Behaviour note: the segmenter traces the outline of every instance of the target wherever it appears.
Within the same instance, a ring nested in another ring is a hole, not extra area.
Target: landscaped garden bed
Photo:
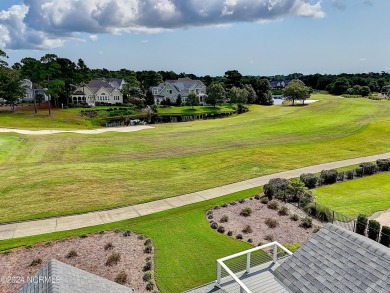
[[[276,241],[282,244],[303,243],[315,232],[319,223],[308,217],[304,217],[302,213],[298,214],[293,207],[289,207],[282,202],[277,200],[269,201],[264,197],[259,200],[252,198],[222,205],[215,208],[207,212],[207,217],[211,227],[219,232],[227,235],[256,245],[269,242]]]
[[[151,291],[156,289],[152,272],[153,266],[153,249],[151,245],[151,241],[143,236],[134,234],[129,231],[124,232],[117,230],[86,235],[50,242],[40,243],[32,247],[23,247],[4,252],[0,256],[0,276],[4,278],[8,276],[13,276],[19,282],[0,282],[0,292],[8,293],[15,292],[23,286],[22,280],[27,281],[27,277],[33,277],[39,269],[43,266],[51,259],[56,259],[60,261],[99,276],[135,289],[138,292],[148,292],[147,285]]]

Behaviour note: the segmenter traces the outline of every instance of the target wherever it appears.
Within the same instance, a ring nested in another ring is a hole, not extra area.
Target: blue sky
[[[17,62],[26,56],[38,58],[49,52],[76,61],[81,57],[90,68],[149,70],[169,70],[206,75],[222,75],[226,70],[237,69],[243,74],[260,75],[288,74],[293,72],[312,73],[334,73],[349,72],[390,71],[390,41],[388,30],[390,26],[390,0],[384,0],[210,0],[147,0],[140,4],[140,0],[1,0],[0,5],[0,47],[10,55],[9,63]]]

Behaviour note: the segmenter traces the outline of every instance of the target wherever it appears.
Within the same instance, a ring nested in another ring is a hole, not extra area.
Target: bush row
[[[362,214],[360,214],[357,219],[356,221],[356,225],[355,232],[361,235],[366,236],[375,241],[377,241],[387,247],[389,247],[390,245],[390,227],[386,226],[381,226],[379,222],[375,220],[369,220],[367,216]]]

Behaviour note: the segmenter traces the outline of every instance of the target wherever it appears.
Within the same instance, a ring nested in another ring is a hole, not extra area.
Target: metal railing
[[[277,242],[272,242],[267,244],[263,245],[241,252],[222,258],[217,260],[217,278],[216,283],[218,287],[222,288],[222,283],[221,285],[223,275],[222,274],[222,269],[227,272],[228,275],[233,278],[234,281],[239,285],[240,289],[240,293],[253,293],[249,289],[239,278],[236,273],[231,270],[225,262],[229,260],[235,259],[244,256],[246,256],[245,272],[249,274],[251,270],[252,266],[251,267],[252,254],[268,248],[272,248],[272,257],[271,261],[276,264],[278,260],[278,249],[282,251],[284,256],[286,253],[288,256],[292,255],[292,252]],[[270,260],[268,258],[267,262]]]

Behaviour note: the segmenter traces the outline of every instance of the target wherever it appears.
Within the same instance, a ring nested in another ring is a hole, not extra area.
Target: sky
[[[8,63],[18,62],[25,57],[39,58],[50,52],[76,62],[81,57],[90,68],[106,68],[114,71],[123,68],[134,70],[160,70],[191,73],[199,75],[223,75],[226,70],[237,70],[246,75],[272,75],[298,72],[306,74],[316,73],[327,74],[390,71],[390,38],[389,34],[390,20],[390,0],[384,0],[103,0],[0,0],[0,48],[9,55]]]

